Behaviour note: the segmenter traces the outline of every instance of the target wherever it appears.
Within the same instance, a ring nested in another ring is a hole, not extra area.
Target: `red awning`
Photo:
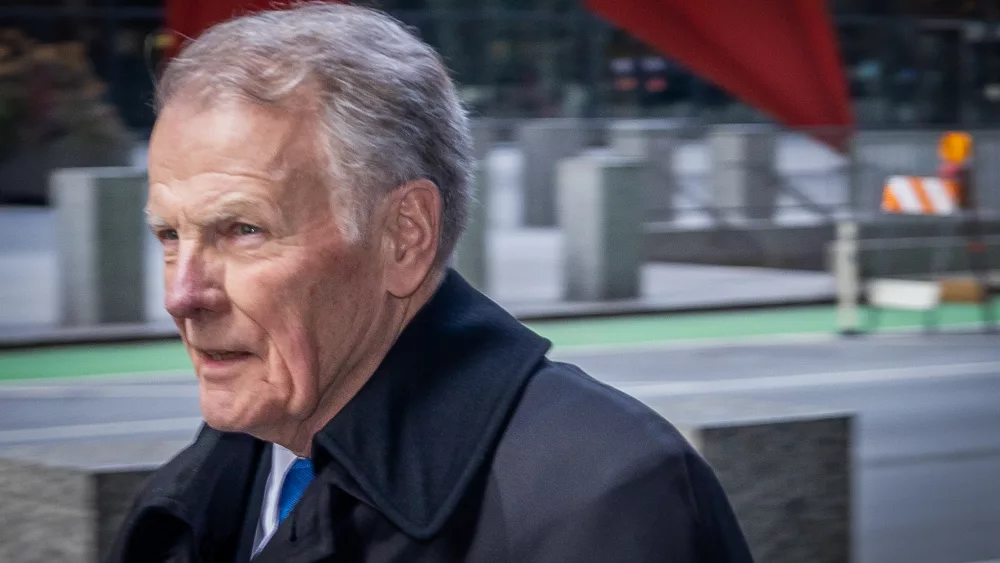
[[[853,129],[850,100],[831,20],[825,1],[771,0],[749,4],[742,0],[715,0],[711,2],[697,2],[690,0],[587,0],[589,8],[661,52],[787,126],[802,129],[840,150],[844,149]]]
[[[168,56],[173,56],[185,40],[195,38],[210,27],[234,17],[289,4],[289,0],[166,0],[166,28],[174,37],[173,43],[168,51]]]
[[[168,30],[176,34],[182,41],[186,38],[194,38],[213,25],[239,15],[265,9],[271,4],[270,0],[167,0],[166,5],[166,26]]]

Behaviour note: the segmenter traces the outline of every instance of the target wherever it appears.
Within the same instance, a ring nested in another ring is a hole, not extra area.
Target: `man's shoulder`
[[[589,375],[576,365],[551,361],[546,359],[526,386],[519,404],[511,420],[506,438],[518,440],[557,442],[585,456],[588,451],[598,455],[631,451],[668,455],[682,454],[691,451],[690,445],[669,421],[639,400]]]
[[[700,458],[689,443],[669,421],[637,399],[592,377],[574,365],[545,360],[526,386],[498,447],[493,469],[495,473],[518,476],[519,483],[530,483],[559,495],[551,486],[563,478],[572,479],[576,485],[598,491],[604,487],[613,488],[653,473],[663,476],[665,486],[683,489],[689,488],[689,465],[700,462]]]
[[[738,524],[722,488],[707,462],[669,421],[638,400],[587,375],[576,366],[544,360],[526,387],[495,452],[490,474],[491,490],[501,508],[510,550],[522,560],[592,560],[649,561],[669,552],[678,561],[709,561],[748,562],[752,560]]]

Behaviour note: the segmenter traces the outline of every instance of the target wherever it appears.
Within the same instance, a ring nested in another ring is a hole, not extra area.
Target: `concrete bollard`
[[[585,145],[585,123],[580,119],[541,119],[528,121],[520,125],[518,132],[518,144],[522,152],[524,164],[522,185],[524,208],[523,218],[527,227],[551,227],[556,225],[555,192],[555,166],[561,159],[577,155]]]
[[[730,397],[644,397],[639,390],[633,394],[673,423],[713,468],[726,491],[756,560],[772,563],[846,563],[851,560],[852,440],[853,417],[847,413]]]
[[[678,190],[678,186],[673,165],[674,151],[678,138],[678,126],[661,120],[621,120],[613,123],[610,128],[610,151],[618,155],[643,159],[642,184],[642,199],[645,210],[654,213],[658,221],[671,221],[675,217],[674,197]]]
[[[83,326],[107,323],[137,323],[145,320],[145,294],[143,252],[145,225],[143,211],[146,200],[146,177],[143,171],[125,167],[61,169],[53,172],[50,178],[50,192],[58,223],[58,258],[62,302],[60,318],[63,325]]]
[[[484,161],[480,160],[476,167],[473,199],[470,203],[468,221],[464,232],[456,246],[454,255],[453,266],[470,284],[481,292],[488,293],[489,289],[488,262],[487,250],[489,225],[489,170]]]
[[[776,170],[776,136],[773,128],[766,126],[720,126],[713,129],[708,136],[712,160],[711,181],[711,193],[713,205],[724,220],[731,223],[740,224],[753,219],[769,219],[774,215],[779,191]]]
[[[859,302],[861,295],[861,284],[859,263],[858,234],[859,229],[857,222],[842,220],[836,224],[836,240],[831,244],[832,256],[832,268],[835,280],[837,296],[837,326],[840,333],[846,335],[856,334],[860,328]]]
[[[640,279],[642,260],[642,217],[641,186],[642,160],[593,151],[560,161],[557,170],[558,198],[558,221],[564,237],[565,280],[564,295],[568,300],[591,301],[638,298],[640,294]]]

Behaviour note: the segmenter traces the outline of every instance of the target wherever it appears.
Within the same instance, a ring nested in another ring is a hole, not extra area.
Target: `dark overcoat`
[[[575,366],[548,360],[549,344],[450,271],[438,291],[409,324],[368,383],[313,439],[312,458],[316,474],[301,500],[254,562],[267,563],[347,562],[352,563],[514,563],[537,562],[570,563],[744,563],[752,559],[728,501],[713,472],[672,425],[638,401],[588,376]],[[197,562],[248,562],[270,464],[269,446],[250,436],[203,428],[195,442],[156,472],[136,499],[111,550],[108,563]]]

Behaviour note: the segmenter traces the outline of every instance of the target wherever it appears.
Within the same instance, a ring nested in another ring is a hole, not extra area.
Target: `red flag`
[[[770,0],[749,4],[742,0],[716,0],[712,2],[694,2],[690,0],[587,0],[590,8],[643,41],[787,126],[806,129],[817,138],[843,151],[854,127],[849,95],[837,47],[836,38],[825,2],[810,0]]]

